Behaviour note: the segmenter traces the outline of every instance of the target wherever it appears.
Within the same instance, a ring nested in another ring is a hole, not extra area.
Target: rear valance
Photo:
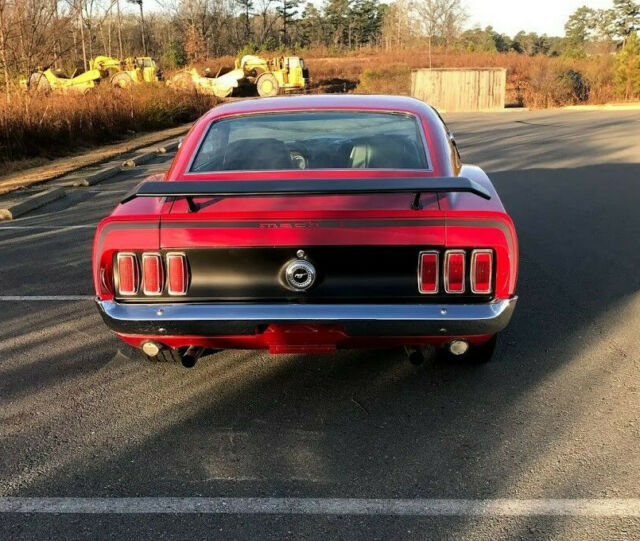
[[[188,200],[190,211],[195,212],[198,208],[193,199],[197,197],[215,196],[230,197],[269,196],[352,195],[356,194],[411,193],[416,194],[411,208],[420,209],[420,193],[437,193],[460,192],[471,193],[488,200],[492,196],[483,186],[465,177],[391,177],[387,178],[276,180],[224,181],[147,181],[139,185],[120,202],[125,203],[137,197],[180,197]]]

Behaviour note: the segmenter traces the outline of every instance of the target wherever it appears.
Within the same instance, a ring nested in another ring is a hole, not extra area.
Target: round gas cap
[[[285,278],[288,285],[293,289],[299,291],[303,291],[311,287],[315,281],[316,277],[316,271],[314,266],[307,260],[298,259],[288,263],[285,269]]]

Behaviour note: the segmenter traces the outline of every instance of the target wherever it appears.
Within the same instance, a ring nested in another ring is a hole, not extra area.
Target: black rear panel
[[[407,246],[300,246],[290,247],[211,248],[184,251],[188,258],[191,277],[188,295],[183,297],[165,296],[148,297],[141,294],[122,300],[138,302],[249,301],[289,301],[321,303],[326,302],[395,302],[469,302],[486,302],[491,296],[471,295],[468,283],[464,295],[447,295],[442,291],[437,295],[423,295],[419,293],[417,279],[418,255],[420,251],[435,248]],[[305,291],[294,291],[287,285],[284,275],[284,270],[287,264],[298,259],[297,250],[304,250],[306,260],[314,266],[317,274],[314,284]]]

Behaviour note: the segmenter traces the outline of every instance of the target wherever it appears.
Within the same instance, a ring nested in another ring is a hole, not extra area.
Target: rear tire
[[[115,75],[111,80],[111,85],[115,88],[121,88],[123,89],[131,87],[133,84],[133,80],[127,73],[121,72]]]
[[[482,344],[474,346],[470,346],[468,351],[462,355],[455,355],[449,352],[449,350],[444,348],[438,350],[438,355],[439,359],[449,362],[458,362],[473,365],[485,364],[491,361],[497,344],[497,334],[491,337],[488,341]]]
[[[171,85],[175,88],[179,90],[186,91],[195,91],[196,89],[191,74],[186,72],[180,72],[173,76],[171,80]]]
[[[279,86],[276,77],[271,73],[262,73],[258,78],[256,82],[257,89],[259,96],[264,97],[272,97],[278,95],[279,91]]]
[[[51,86],[44,73],[40,72],[33,72],[29,78],[28,86],[30,91],[35,92],[41,94],[47,94],[51,92]]]

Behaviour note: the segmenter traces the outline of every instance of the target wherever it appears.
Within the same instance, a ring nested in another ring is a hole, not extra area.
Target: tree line
[[[632,0],[614,0],[610,9],[596,10],[583,6],[572,14],[566,24],[564,38],[521,32],[512,37],[496,32],[492,27],[465,29],[468,17],[462,0],[397,0],[389,4],[376,0],[327,0],[320,6],[300,0],[158,0],[159,8],[152,9],[149,0],[0,0],[0,63],[4,85],[11,86],[18,75],[25,75],[37,68],[87,69],[89,58],[99,54],[121,57],[133,55],[152,55],[167,67],[175,67],[217,56],[234,55],[240,52],[286,50],[320,47],[338,51],[370,47],[389,49],[408,47],[420,43],[428,46],[466,51],[502,52],[511,51],[525,55],[578,56],[615,51],[640,25],[640,4]]]

